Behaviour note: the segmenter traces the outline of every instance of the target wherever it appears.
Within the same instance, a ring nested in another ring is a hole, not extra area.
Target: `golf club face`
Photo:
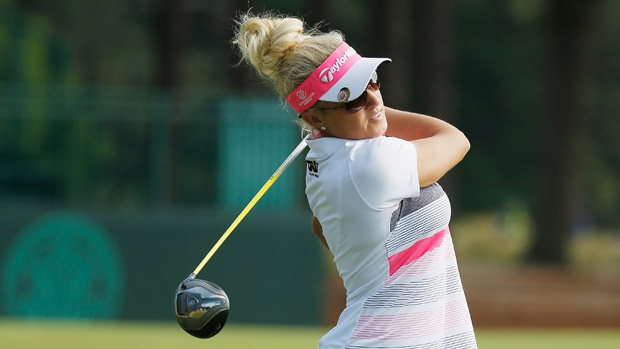
[[[224,326],[228,316],[229,308],[229,300],[224,290],[214,283],[205,280],[188,278],[181,282],[176,291],[175,298],[175,313],[178,323],[185,331],[194,336],[200,338],[208,338],[217,334]]]

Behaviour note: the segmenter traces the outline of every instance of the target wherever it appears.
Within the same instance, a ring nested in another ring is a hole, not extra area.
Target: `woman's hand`
[[[439,119],[425,115],[401,111],[385,107],[386,116],[388,124],[386,135],[410,141],[416,147],[418,174],[420,187],[426,187],[436,182],[452,168],[461,161],[470,148],[470,143],[464,134],[453,126]]]

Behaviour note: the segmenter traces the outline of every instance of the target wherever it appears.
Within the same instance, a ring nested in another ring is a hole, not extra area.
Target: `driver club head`
[[[175,313],[178,323],[185,331],[193,336],[200,338],[209,338],[217,334],[225,326],[229,311],[229,300],[226,294],[222,288],[211,282],[199,279],[189,277],[180,283],[176,291],[174,303],[175,305]]]

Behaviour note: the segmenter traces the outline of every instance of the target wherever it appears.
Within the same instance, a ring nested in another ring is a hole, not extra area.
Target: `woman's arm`
[[[329,249],[328,245],[324,236],[323,233],[322,227],[320,223],[316,217],[313,217],[312,224],[312,229],[315,234],[321,241],[324,246],[328,249]]]
[[[385,107],[388,126],[386,135],[410,141],[415,145],[417,156],[418,174],[420,187],[425,187],[436,182],[452,168],[461,161],[470,148],[469,141],[463,133],[453,126],[439,119],[420,114],[401,111]]]

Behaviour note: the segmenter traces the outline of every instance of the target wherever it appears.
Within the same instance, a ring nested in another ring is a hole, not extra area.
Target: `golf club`
[[[178,285],[175,295],[174,305],[176,318],[180,326],[188,333],[199,338],[208,338],[217,334],[223,327],[227,319],[230,307],[228,297],[222,288],[211,282],[195,278],[200,271],[248,213],[283,172],[306,147],[307,135],[278,168],[233,222],[211,249],[194,271]]]

